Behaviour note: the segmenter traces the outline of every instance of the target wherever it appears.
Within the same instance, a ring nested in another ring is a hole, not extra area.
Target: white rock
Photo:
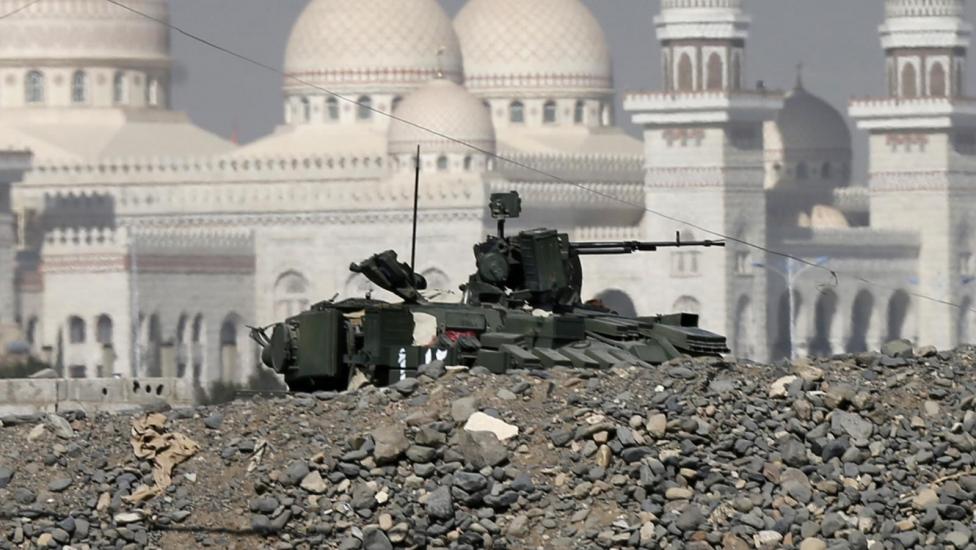
[[[786,397],[788,390],[788,386],[797,380],[797,376],[789,375],[780,378],[771,384],[769,391],[769,398],[779,398]]]
[[[118,524],[126,524],[138,522],[143,520],[144,518],[143,514],[138,512],[127,512],[125,513],[121,513],[114,515],[114,521]]]
[[[303,478],[300,485],[305,491],[315,494],[322,494],[329,488],[317,470],[313,470]]]
[[[468,418],[463,430],[470,432],[478,432],[483,431],[493,433],[502,442],[518,435],[520,429],[503,421],[481,412],[476,412]]]

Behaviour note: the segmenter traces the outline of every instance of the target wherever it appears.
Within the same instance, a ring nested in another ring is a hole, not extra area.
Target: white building
[[[0,22],[0,172],[12,195],[3,204],[8,260],[0,259],[0,301],[37,351],[47,354],[70,376],[176,375],[200,382],[245,382],[258,371],[245,326],[270,323],[334,295],[355,295],[369,288],[347,265],[386,248],[409,251],[414,152],[422,146],[422,178],[418,268],[435,287],[456,288],[473,268],[471,246],[494,227],[485,207],[489,193],[517,189],[527,203],[521,226],[558,226],[582,240],[709,238],[706,229],[810,259],[885,284],[891,291],[849,282],[822,293],[825,274],[814,269],[795,278],[796,348],[824,353],[877,346],[884,338],[902,335],[945,346],[972,337],[972,320],[949,308],[921,303],[911,296],[920,292],[959,302],[971,296],[973,211],[967,189],[975,146],[971,104],[961,99],[961,74],[970,29],[961,19],[962,0],[891,1],[883,32],[896,98],[854,103],[851,114],[873,135],[870,187],[850,185],[851,145],[844,117],[799,85],[787,95],[748,88],[743,81],[749,23],[740,0],[665,0],[657,22],[666,90],[628,95],[624,107],[643,129],[643,144],[614,126],[611,59],[602,28],[579,0],[470,0],[452,23],[435,0],[312,0],[292,30],[285,61],[283,124],[267,138],[239,147],[196,127],[168,105],[170,61],[166,28],[100,0],[46,0]],[[725,251],[689,249],[587,263],[586,293],[626,312],[700,312],[706,327],[728,334],[737,353],[759,358],[788,354],[790,337],[784,279],[772,273],[780,259],[733,241]],[[166,0],[139,0],[133,7],[167,19]],[[389,113],[442,134],[432,134],[380,114]],[[3,13],[17,8],[15,0],[0,0]]]

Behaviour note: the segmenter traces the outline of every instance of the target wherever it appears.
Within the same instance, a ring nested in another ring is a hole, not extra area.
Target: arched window
[[[146,92],[146,103],[150,106],[155,107],[160,105],[160,80],[152,76],[147,83]]]
[[[84,343],[86,339],[86,328],[84,320],[76,316],[70,317],[68,322],[69,342],[73,344],[77,344]]]
[[[524,112],[524,104],[519,101],[513,101],[510,106],[510,122],[519,124],[524,123],[525,119]]]
[[[551,100],[545,102],[543,112],[543,119],[544,123],[551,124],[556,123],[557,109],[556,102]]]
[[[887,316],[887,333],[886,340],[895,340],[903,337],[904,327],[908,314],[910,306],[910,299],[908,293],[900,290],[893,294],[888,303]]]
[[[291,317],[307,309],[309,302],[307,295],[309,286],[307,278],[303,275],[295,271],[289,271],[280,276],[274,287],[274,305],[276,318],[286,318]]]
[[[850,337],[847,343],[846,350],[849,353],[864,352],[868,350],[868,346],[867,337],[870,329],[874,306],[874,297],[868,290],[861,290],[857,295],[852,306]]]
[[[71,90],[72,98],[72,102],[76,104],[82,104],[88,102],[88,81],[87,74],[83,71],[79,70],[74,72],[72,76],[72,85]]]
[[[438,157],[436,162],[437,170],[442,172],[448,170],[448,158],[442,155]]]
[[[807,180],[809,173],[807,164],[804,162],[799,162],[796,168],[796,176],[798,180]]]
[[[358,105],[357,110],[357,118],[360,120],[368,120],[372,118],[372,101],[370,97],[366,96],[361,96],[357,101]]]
[[[311,121],[311,103],[309,97],[302,97],[300,101],[301,107],[301,114],[302,122],[306,122],[306,123]]]
[[[113,80],[113,100],[115,104],[121,104],[126,102],[126,78],[123,72],[120,71],[115,73]]]
[[[397,96],[393,98],[391,106],[391,113],[395,113],[402,101],[402,97],[398,96]]]
[[[821,168],[821,175],[822,179],[826,180],[832,178],[832,168],[830,162],[824,162]]]
[[[339,118],[339,110],[338,101],[336,97],[332,96],[326,100],[326,106],[327,116],[329,120],[333,121],[337,121]]]
[[[941,63],[935,62],[931,68],[929,79],[930,95],[936,97],[946,97],[948,87],[947,84],[946,71]]]
[[[30,71],[27,75],[25,81],[25,102],[29,104],[39,104],[45,102],[45,79],[43,74],[39,71]]]
[[[831,334],[837,307],[837,295],[832,291],[829,290],[822,293],[819,297],[815,305],[814,318],[814,324],[815,334],[813,338],[810,342],[810,351],[812,355],[829,356],[832,352]]]
[[[631,297],[626,293],[617,289],[607,289],[596,296],[594,300],[608,309],[624,316],[633,317],[637,317],[636,307]]]
[[[678,63],[678,68],[677,72],[678,80],[677,87],[678,91],[684,92],[693,91],[694,87],[694,81],[692,60],[688,53],[683,53],[680,57]]]
[[[102,315],[97,318],[96,325],[96,341],[102,345],[108,345],[113,343],[113,323],[111,318],[107,315]]]
[[[910,63],[906,63],[903,68],[901,74],[901,80],[902,96],[906,98],[912,98],[917,97],[918,93],[917,78],[917,73],[914,65]]]
[[[585,101],[579,100],[575,103],[574,112],[574,124],[583,124],[585,116]]]
[[[711,90],[719,90],[723,89],[723,64],[720,55],[717,53],[712,53],[709,57],[707,64],[707,70],[706,89]]]
[[[468,155],[464,157],[463,166],[465,171],[469,171],[472,169],[473,163],[473,157],[469,155]]]

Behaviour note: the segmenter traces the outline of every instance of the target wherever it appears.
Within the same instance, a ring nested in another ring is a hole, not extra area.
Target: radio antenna
[[[415,161],[415,185],[414,192],[413,215],[412,240],[411,249],[411,261],[410,265],[412,273],[416,273],[415,269],[416,251],[418,217],[419,187],[421,164],[420,153],[421,149],[418,143]]]

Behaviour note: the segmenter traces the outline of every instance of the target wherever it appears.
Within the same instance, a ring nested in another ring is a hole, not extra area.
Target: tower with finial
[[[976,290],[969,283],[976,240],[976,101],[964,97],[964,71],[972,26],[963,19],[965,0],[886,0],[886,20],[880,27],[881,42],[884,49],[889,96],[853,101],[849,113],[870,136],[870,165],[869,172],[871,223],[876,228],[916,232],[920,241],[917,278],[905,283],[900,297],[921,294],[957,304],[976,296]],[[957,345],[964,316],[959,311],[939,303],[919,299],[901,306],[908,308],[917,328],[908,334],[886,334],[890,337],[908,337],[943,348]]]
[[[650,213],[645,214],[642,231],[650,239],[681,232],[686,237],[714,237],[702,232],[702,228],[760,245],[765,242],[766,210],[764,190],[763,122],[772,119],[782,104],[782,96],[765,90],[746,90],[742,79],[750,18],[742,11],[742,0],[662,0],[662,12],[654,19],[661,45],[664,91],[628,94],[623,105],[643,131],[645,147],[645,198]],[[753,263],[766,261],[757,250],[732,242],[724,252],[708,253],[681,250],[646,258],[648,272],[665,278],[638,309],[700,313],[705,327],[729,334],[731,347],[737,355],[762,358],[768,354],[766,325],[767,281],[765,271],[753,269]],[[675,218],[691,223],[676,223]]]

